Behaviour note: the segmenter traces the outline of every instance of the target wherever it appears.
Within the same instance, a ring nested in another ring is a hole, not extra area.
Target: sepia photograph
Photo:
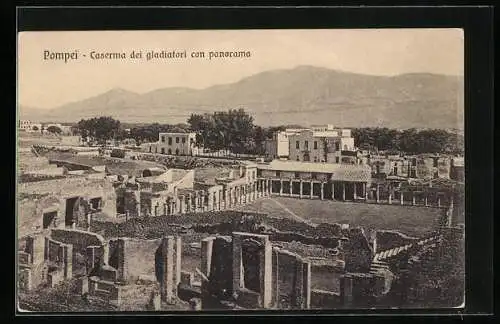
[[[362,29],[319,29],[27,31],[17,33],[17,52],[16,295],[18,312],[143,312],[273,310],[462,309],[465,304],[465,257],[464,30],[456,28],[370,28]]]

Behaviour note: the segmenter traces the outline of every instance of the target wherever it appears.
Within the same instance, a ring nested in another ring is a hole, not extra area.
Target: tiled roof
[[[323,173],[332,173],[332,180],[339,181],[353,181],[366,182],[371,181],[371,168],[366,165],[336,164],[330,163],[320,163],[306,162],[286,161],[275,160],[268,164],[260,164],[257,168],[265,170],[272,170],[290,172],[300,172]]]

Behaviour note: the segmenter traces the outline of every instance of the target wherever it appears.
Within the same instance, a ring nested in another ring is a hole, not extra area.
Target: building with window
[[[40,132],[42,129],[42,124],[38,123],[35,123],[29,120],[20,120],[19,123],[19,130],[25,131],[28,132]]]
[[[289,136],[289,160],[305,162],[344,163],[347,164],[357,164],[357,154],[354,145],[354,140],[349,129],[328,129],[326,125],[319,132],[312,129],[307,129],[301,130]],[[318,126],[316,129],[320,129]]]
[[[197,154],[196,139],[196,133],[192,132],[193,133],[160,133],[158,142],[152,143],[147,143],[142,146],[142,150],[146,152],[153,153],[165,154],[170,155],[193,155]]]
[[[287,129],[284,131],[274,132],[272,139],[265,140],[265,152],[266,156],[274,159],[285,158],[289,158],[289,136],[296,134],[303,129]]]

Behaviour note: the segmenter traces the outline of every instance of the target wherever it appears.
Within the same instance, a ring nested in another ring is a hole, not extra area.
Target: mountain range
[[[40,121],[75,122],[81,119],[104,115],[113,117],[128,123],[150,123],[155,122],[172,124],[185,122],[191,113],[200,113],[218,111],[233,108],[243,108],[253,116],[256,124],[267,126],[289,124],[309,125],[320,124],[333,124],[340,127],[351,127],[428,128],[463,129],[464,117],[464,81],[462,76],[452,76],[423,73],[413,73],[394,76],[377,76],[358,74],[310,66],[300,66],[292,69],[266,71],[242,79],[235,83],[213,86],[203,89],[196,89],[176,87],[164,88],[141,94],[118,88],[83,100],[69,103],[50,109],[40,109],[20,106],[20,118]]]

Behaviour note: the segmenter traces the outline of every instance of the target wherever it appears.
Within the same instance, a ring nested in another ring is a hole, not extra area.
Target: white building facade
[[[316,131],[312,129],[306,129],[289,136],[289,159],[294,161],[309,162],[338,163],[342,163],[357,164],[356,159],[356,149],[354,146],[354,140],[349,129],[343,129],[337,130],[324,128],[320,129],[316,127]]]
[[[160,133],[158,142],[152,143],[147,143],[142,145],[142,149],[144,152],[165,154],[170,155],[193,155],[197,154],[196,139],[196,133],[193,132],[189,133]]]

